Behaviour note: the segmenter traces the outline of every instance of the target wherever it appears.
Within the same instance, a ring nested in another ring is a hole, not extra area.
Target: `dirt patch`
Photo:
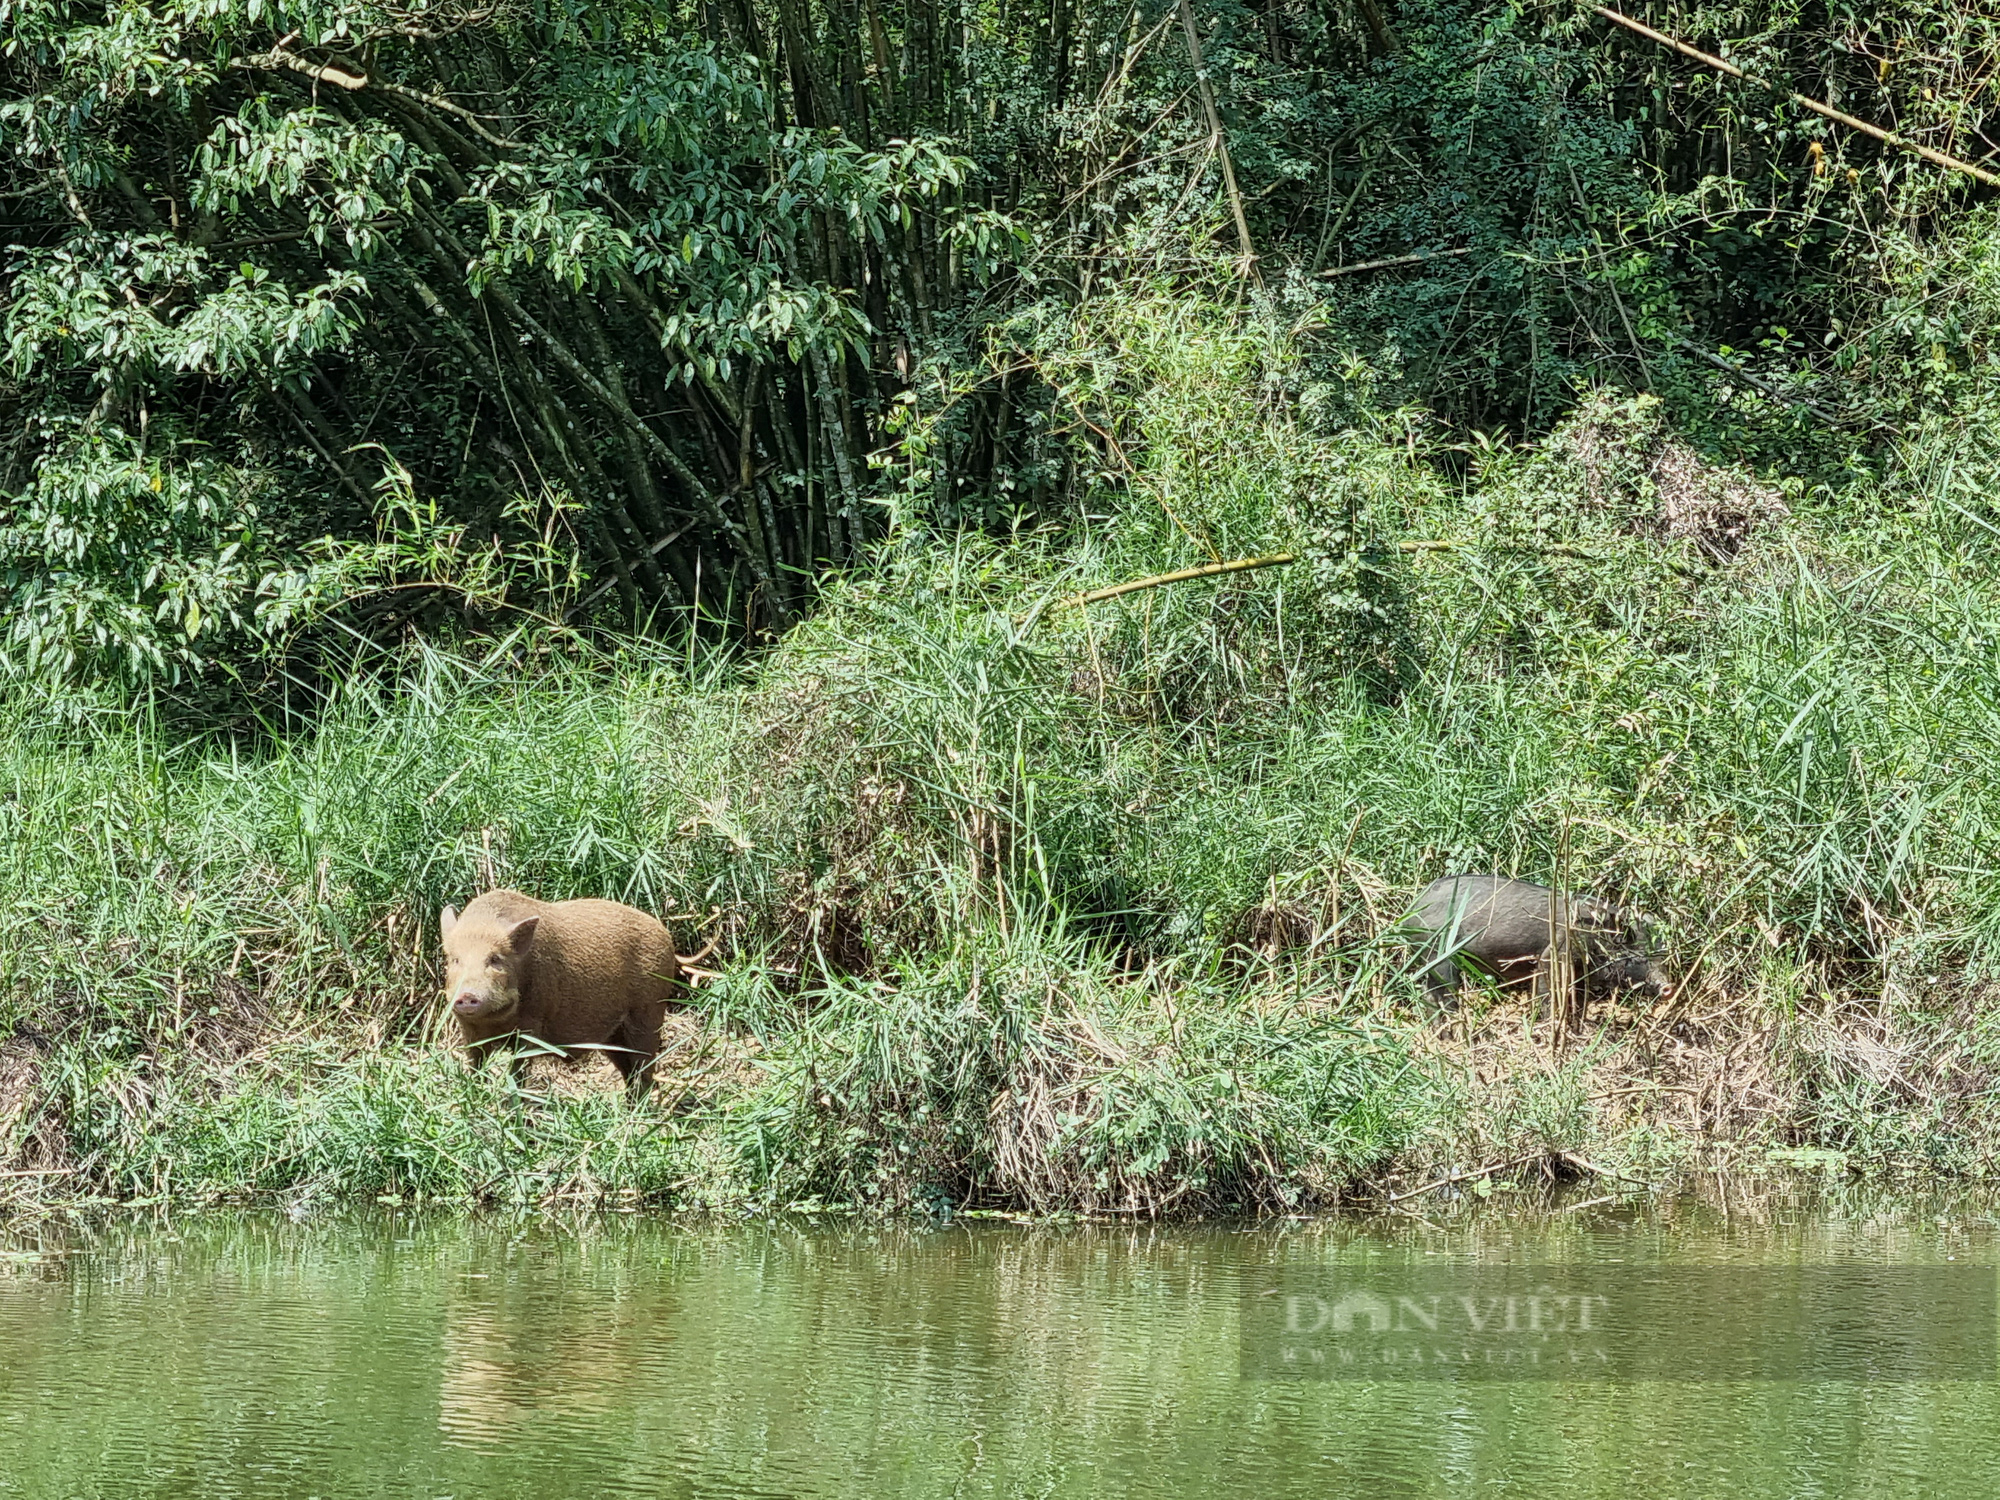
[[[522,1082],[525,1091],[552,1099],[577,1099],[624,1093],[625,1082],[615,1064],[604,1054],[585,1051],[567,1059],[544,1055],[531,1058],[525,1066]]]

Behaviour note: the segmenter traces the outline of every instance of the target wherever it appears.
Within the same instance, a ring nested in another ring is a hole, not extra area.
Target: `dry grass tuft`
[[[1735,561],[1752,532],[1790,514],[1778,490],[1740,467],[1715,463],[1667,429],[1660,403],[1650,398],[1620,398],[1603,393],[1586,400],[1546,441],[1540,475],[1546,482],[1551,467],[1566,476],[1583,511],[1616,518],[1629,529],[1645,535],[1691,543],[1704,558],[1717,565]]]

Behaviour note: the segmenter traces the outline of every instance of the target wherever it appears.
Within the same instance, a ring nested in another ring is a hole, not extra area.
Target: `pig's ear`
[[[518,955],[526,951],[532,942],[539,924],[539,917],[529,917],[515,924],[509,931],[507,937],[507,944],[511,952]]]
[[[440,919],[440,931],[442,939],[448,939],[458,922],[458,912],[454,907],[447,905],[442,909]]]

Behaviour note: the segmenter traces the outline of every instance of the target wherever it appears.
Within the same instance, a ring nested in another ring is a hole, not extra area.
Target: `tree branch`
[[[358,91],[369,87],[369,80],[365,74],[357,74],[332,64],[316,64],[287,51],[282,43],[268,52],[230,59],[227,67],[237,70],[288,71],[300,74],[317,82],[325,82],[349,91]]]
[[[449,115],[460,121],[492,146],[507,150],[530,150],[531,145],[507,139],[489,130],[476,113],[440,95],[430,95],[404,85],[372,78],[332,63],[314,63],[291,52],[282,43],[270,51],[231,59],[228,66],[237,70],[292,71],[318,82],[328,83],[350,92],[373,91],[395,95]]]
[[[1418,252],[1336,267],[1316,273],[1319,280],[1421,263],[1434,259],[1460,257],[1471,253],[1471,247],[1460,247],[1446,250]]]
[[[1795,104],[1894,147],[1915,153],[1930,162],[1963,173],[1991,186],[2000,186],[1999,175],[1864,121],[1811,98],[1749,74],[1724,59],[1702,51],[1605,6],[1595,4],[1590,8],[1597,14],[1645,38],[1738,79],[1785,97]]]

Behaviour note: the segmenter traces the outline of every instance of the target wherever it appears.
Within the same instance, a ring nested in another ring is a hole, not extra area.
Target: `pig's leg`
[[[502,1053],[507,1059],[507,1070],[514,1087],[518,1090],[525,1084],[531,1052],[519,1031],[498,1039]]]
[[[1440,1009],[1448,1008],[1456,1002],[1460,990],[1461,976],[1453,959],[1447,955],[1436,960],[1423,971],[1421,976],[1428,996],[1432,1003]]]
[[[511,1060],[519,1040],[515,1033],[508,1032],[495,1035],[465,1037],[464,1042],[467,1066],[473,1072],[485,1072],[496,1056],[510,1059],[506,1066],[518,1085],[521,1065]]]
[[[610,1054],[623,1075],[628,1088],[635,1097],[643,1097],[651,1085],[651,1068],[661,1049],[661,1033],[666,1007],[662,1001],[633,1006],[610,1039],[611,1044],[621,1049]]]

